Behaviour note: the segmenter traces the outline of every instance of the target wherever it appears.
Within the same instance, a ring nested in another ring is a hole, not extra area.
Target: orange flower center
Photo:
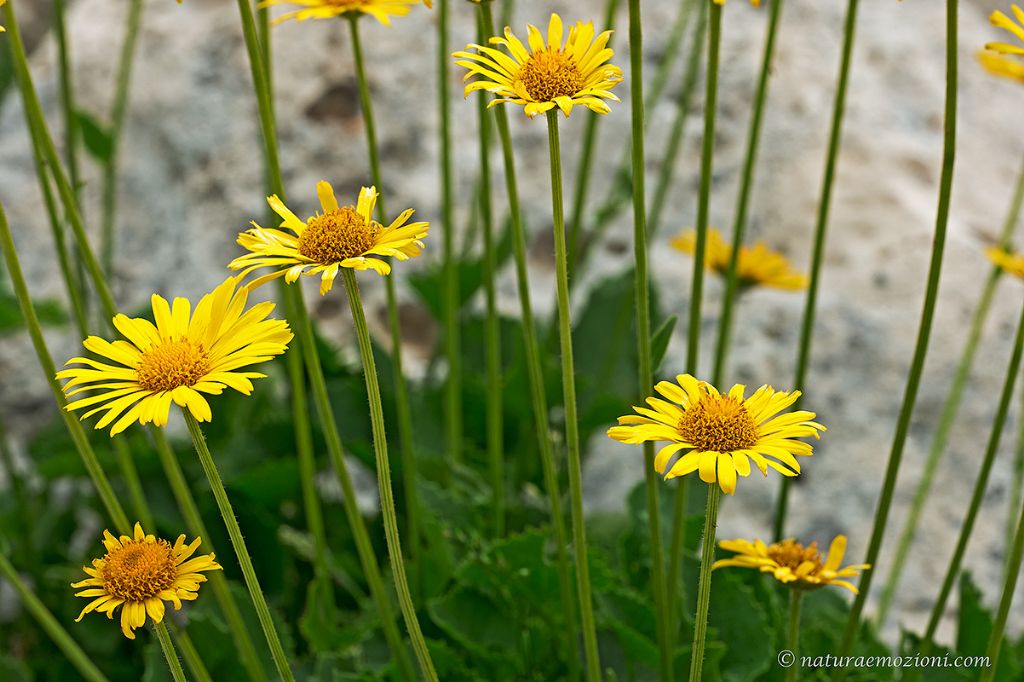
[[[758,436],[756,424],[744,405],[737,399],[727,396],[716,397],[712,395],[704,395],[698,403],[689,407],[680,419],[677,427],[683,439],[694,446],[699,451],[730,452],[749,448],[757,444]]]
[[[109,552],[104,556],[103,565],[99,572],[104,584],[104,588],[111,596],[131,602],[140,602],[156,596],[161,592],[172,587],[177,577],[177,570],[170,544],[162,539],[154,542],[146,540],[137,540],[122,541],[122,547]]]
[[[144,389],[156,392],[169,391],[182,386],[192,386],[199,382],[209,371],[209,355],[202,345],[186,338],[175,340],[168,340],[144,352],[136,369],[138,382]]]
[[[787,567],[795,571],[799,566],[808,561],[814,564],[813,573],[818,571],[823,567],[821,554],[818,550],[816,542],[805,547],[791,539],[787,539],[780,542],[769,545],[767,549],[768,557],[781,566]]]
[[[325,214],[312,217],[307,222],[307,226],[298,239],[298,250],[300,254],[322,265],[330,265],[363,254],[373,246],[379,227],[373,220],[368,223],[352,206],[345,206]]]
[[[559,50],[549,49],[533,53],[521,68],[518,77],[527,92],[534,101],[541,102],[551,101],[560,96],[573,97],[583,88],[583,77],[574,59]]]

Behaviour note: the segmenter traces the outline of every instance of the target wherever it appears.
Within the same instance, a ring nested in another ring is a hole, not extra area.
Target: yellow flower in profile
[[[698,471],[702,481],[711,484],[717,481],[723,492],[731,495],[735,492],[737,476],[749,477],[751,459],[765,477],[770,466],[789,478],[798,475],[802,469],[795,456],[811,456],[813,452],[811,444],[794,439],[810,436],[818,437],[825,427],[814,421],[815,412],[797,411],[775,416],[799,399],[800,391],[780,392],[764,384],[746,399],[744,385],[734,385],[725,396],[713,386],[686,374],[677,376],[677,383],[662,380],[654,388],[664,399],[649,396],[646,400],[649,407],[633,407],[637,414],[618,417],[618,426],[609,429],[608,436],[623,443],[636,444],[651,441],[668,441],[655,458],[654,467],[666,480]],[[670,466],[671,459],[681,451],[688,451]]]
[[[390,25],[390,18],[405,16],[410,12],[412,6],[420,4],[420,0],[263,0],[258,7],[264,8],[277,5],[294,5],[302,8],[284,14],[273,21],[275,25],[291,19],[302,21],[310,19],[329,19],[345,15],[366,14],[372,16],[385,26]],[[423,0],[423,4],[429,8],[433,5],[430,0]]]
[[[87,614],[94,611],[107,614],[108,619],[112,619],[115,609],[121,605],[121,630],[128,639],[135,639],[134,630],[144,625],[147,615],[156,623],[162,622],[165,611],[164,601],[171,602],[176,610],[181,609],[181,602],[196,600],[200,583],[207,581],[202,572],[221,569],[213,553],[190,558],[202,542],[199,537],[189,544],[185,544],[185,534],[180,535],[172,546],[168,541],[145,534],[140,524],[135,523],[133,538],[126,535],[117,538],[105,529],[103,543],[107,551],[103,558],[92,560],[92,567],[82,567],[90,578],[70,584],[75,589],[85,588],[74,596],[92,598],[75,621],[79,622]]]
[[[608,114],[610,109],[604,100],[620,101],[610,90],[623,80],[620,68],[607,63],[614,53],[607,45],[613,31],[606,31],[597,36],[592,22],[577,22],[571,29],[563,47],[563,23],[558,14],[551,14],[546,41],[536,26],[528,25],[528,50],[507,26],[503,37],[491,37],[489,43],[505,47],[509,55],[495,48],[474,44],[468,45],[466,49],[475,49],[476,53],[465,51],[455,52],[456,64],[469,70],[464,79],[480,77],[466,85],[464,92],[466,96],[477,90],[484,90],[498,95],[488,106],[508,102],[524,106],[525,113],[532,118],[557,106],[567,118],[575,105],[582,105],[599,114]]]
[[[1005,272],[1020,278],[1024,279],[1024,254],[1016,254],[1001,248],[995,247],[987,249],[986,254],[991,262]]]
[[[109,341],[92,335],[82,343],[86,349],[116,364],[110,364],[85,357],[74,357],[65,364],[78,366],[57,372],[57,379],[68,379],[62,388],[68,398],[87,391],[92,395],[69,402],[68,411],[93,406],[82,416],[83,420],[99,412],[106,412],[95,426],[99,429],[113,423],[109,435],[114,436],[135,422],[162,426],[167,423],[171,402],[188,409],[198,421],[211,421],[211,408],[202,394],[219,395],[226,386],[247,395],[253,390],[251,380],[266,375],[239,369],[269,360],[284,352],[293,335],[285,321],[266,318],[275,307],[273,302],[259,303],[245,310],[248,288],[238,288],[241,277],[231,277],[201,299],[192,312],[188,299],[175,298],[172,306],[158,294],[151,297],[155,323],[143,318],[130,318],[121,313],[113,318],[114,327],[128,340]]]
[[[374,256],[393,257],[404,260],[420,255],[429,227],[427,222],[405,223],[415,211],[407,209],[386,228],[372,218],[378,195],[374,187],[362,187],[356,206],[339,206],[330,183],[321,181],[316,188],[323,211],[302,222],[276,195],[268,198],[269,205],[282,218],[281,229],[265,228],[253,221],[253,228],[239,235],[237,242],[250,252],[233,260],[228,266],[233,270],[242,270],[242,278],[258,268],[272,267],[276,270],[254,280],[248,285],[250,289],[283,275],[288,283],[293,283],[301,276],[321,275],[320,294],[324,295],[331,290],[340,267],[361,270],[372,269],[382,276],[390,273],[390,264]]]
[[[1024,10],[1015,4],[1010,6],[1014,19],[1001,11],[995,11],[989,16],[991,25],[1007,31],[1018,40],[1020,44],[1001,42],[987,43],[979,54],[978,57],[983,66],[992,74],[1024,83]]]
[[[842,578],[857,577],[861,571],[869,569],[870,564],[858,564],[840,568],[847,545],[847,537],[838,534],[831,543],[827,556],[823,557],[815,542],[805,546],[791,539],[768,545],[757,539],[753,543],[742,539],[722,541],[719,545],[722,549],[736,553],[734,557],[717,561],[713,565],[713,570],[723,567],[733,567],[755,568],[765,573],[771,573],[775,579],[796,589],[815,590],[827,585],[842,586],[857,595],[857,587]]]
[[[784,255],[771,249],[761,241],[751,246],[741,246],[737,266],[738,283],[741,291],[754,286],[760,286],[788,290],[801,290],[807,287],[807,277],[793,269]],[[708,230],[705,254],[705,267],[723,277],[727,276],[733,248],[724,239],[718,230],[712,228]],[[692,255],[695,251],[696,234],[693,230],[682,233],[669,243],[675,250]]]
[[[6,2],[6,0],[0,0],[0,7],[2,7]],[[0,27],[0,32],[5,32],[6,30],[1,24]]]

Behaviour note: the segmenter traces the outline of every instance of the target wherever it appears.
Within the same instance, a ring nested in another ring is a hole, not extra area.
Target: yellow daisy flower
[[[748,398],[744,398],[745,386],[737,384],[724,396],[713,386],[688,374],[677,376],[677,383],[661,381],[654,388],[664,399],[649,396],[646,401],[650,408],[633,406],[637,414],[618,417],[618,426],[608,429],[608,436],[623,443],[638,444],[649,441],[670,441],[657,454],[653,466],[666,480],[698,471],[702,481],[711,484],[717,481],[724,492],[731,495],[735,492],[737,476],[749,477],[751,459],[765,477],[770,466],[789,478],[798,475],[802,469],[795,456],[813,455],[811,444],[794,439],[810,436],[818,437],[825,427],[814,421],[815,412],[797,411],[775,417],[799,398],[800,391],[780,392],[764,384]],[[688,450],[669,467],[670,462],[678,452]]]
[[[801,290],[807,287],[807,277],[793,269],[784,255],[770,249],[764,242],[758,242],[751,246],[741,246],[737,267],[737,274],[740,291],[756,285],[787,290]],[[723,277],[727,276],[733,248],[724,239],[718,230],[712,228],[708,230],[705,254],[705,267]],[[670,245],[678,251],[692,255],[695,251],[696,233],[691,230],[681,234],[671,241]]]
[[[1024,46],[1024,10],[1014,3],[1011,7],[1013,18],[1001,11],[995,11],[989,16],[991,25],[1007,31],[1018,40],[1020,44],[1001,42],[992,42],[985,45],[984,50],[979,53],[978,57],[983,66],[992,74],[1024,83]]]
[[[772,574],[775,579],[796,589],[815,590],[827,585],[842,586],[857,595],[858,588],[842,578],[857,577],[861,571],[869,569],[870,564],[858,564],[840,568],[847,545],[847,537],[839,534],[831,543],[827,557],[823,557],[815,542],[804,546],[790,538],[767,546],[760,539],[752,542],[741,539],[722,541],[719,545],[722,549],[737,553],[734,557],[717,561],[713,565],[713,569],[732,566],[758,569],[762,572]]]
[[[199,537],[189,544],[185,544],[185,534],[179,535],[173,546],[166,540],[145,534],[140,524],[134,525],[134,537],[123,535],[118,539],[105,529],[103,543],[107,551],[103,558],[92,560],[92,567],[82,567],[90,578],[70,584],[74,588],[85,588],[74,596],[92,598],[75,621],[80,622],[86,614],[94,611],[107,614],[108,619],[112,619],[115,609],[121,605],[121,630],[128,639],[135,639],[134,630],[145,625],[147,614],[156,623],[162,622],[165,611],[164,601],[171,602],[176,610],[181,609],[181,602],[196,600],[200,583],[207,581],[201,572],[222,569],[212,553],[190,558],[202,542]]]
[[[465,51],[455,52],[456,64],[469,70],[464,79],[478,78],[465,86],[465,96],[477,90],[492,92],[497,96],[488,106],[506,102],[523,105],[525,113],[532,118],[558,106],[567,118],[574,105],[582,105],[599,114],[608,114],[610,109],[604,100],[620,101],[610,90],[623,80],[620,68],[607,63],[614,53],[607,45],[613,31],[606,31],[597,36],[592,22],[577,22],[571,29],[563,47],[563,23],[558,14],[551,14],[546,43],[539,29],[532,25],[527,26],[529,51],[507,26],[503,37],[492,37],[489,42],[504,47],[509,54],[494,48],[470,43],[466,49],[475,49],[476,53]]]
[[[1024,254],[1016,254],[997,247],[987,249],[986,254],[990,261],[1005,272],[1020,278],[1024,279]]]
[[[274,25],[293,19],[300,21],[311,19],[328,19],[351,14],[366,14],[372,16],[385,26],[390,25],[390,18],[408,15],[413,6],[420,4],[420,0],[265,0],[258,6],[264,8],[276,5],[294,5],[303,7],[278,17],[273,21]],[[432,7],[432,0],[423,0],[423,4],[428,8]]]
[[[68,411],[93,406],[81,419],[106,412],[96,425],[97,430],[113,423],[109,435],[114,436],[135,422],[164,426],[167,422],[171,403],[187,408],[198,421],[211,421],[211,408],[202,394],[219,395],[226,386],[247,395],[253,390],[251,379],[264,378],[263,374],[238,369],[266,361],[284,352],[293,335],[285,321],[266,318],[275,307],[273,302],[258,303],[245,311],[248,288],[238,288],[241,277],[231,277],[201,299],[192,312],[188,299],[175,298],[172,305],[159,295],[151,296],[155,324],[144,318],[130,318],[121,313],[113,318],[114,327],[128,340],[109,341],[92,335],[82,343],[86,349],[118,364],[109,364],[85,357],[74,357],[65,364],[78,366],[57,372],[57,379],[68,380],[62,387],[68,399],[85,391],[92,394],[67,404]]]
[[[253,220],[253,228],[239,235],[237,242],[250,252],[233,260],[228,266],[233,270],[242,270],[242,278],[258,268],[274,267],[275,271],[255,279],[248,285],[250,289],[283,275],[288,283],[293,283],[302,275],[321,275],[320,294],[324,295],[330,291],[341,267],[359,270],[372,269],[381,275],[388,275],[391,269],[388,263],[372,256],[394,257],[402,261],[420,255],[429,227],[427,222],[405,223],[415,211],[407,209],[386,228],[372,218],[378,195],[374,187],[362,187],[356,206],[339,206],[332,187],[327,181],[321,181],[316,187],[323,212],[302,221],[284,205],[276,195],[268,198],[269,205],[283,220],[280,227],[288,230],[261,227]]]

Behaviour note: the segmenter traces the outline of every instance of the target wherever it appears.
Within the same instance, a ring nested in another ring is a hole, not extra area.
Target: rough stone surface
[[[944,11],[940,2],[871,2],[862,4],[806,402],[829,427],[792,496],[791,534],[825,543],[837,532],[849,534],[851,563],[864,553],[916,336],[934,223],[942,138]],[[252,218],[264,215],[261,147],[247,61],[234,4],[215,0],[147,3],[123,152],[115,295],[128,311],[144,307],[151,292],[196,296],[218,282],[236,249],[233,236]],[[1019,126],[1024,89],[986,76],[974,60],[975,50],[996,35],[985,16],[1003,2],[968,0],[961,7],[960,141],[944,276],[928,360],[907,446],[885,548],[892,549],[933,432],[987,268],[981,248],[999,230],[1024,148]],[[750,234],[786,252],[802,268],[808,263],[838,60],[845,3],[792,0],[785,6],[751,211]],[[311,212],[316,181],[327,177],[347,197],[366,181],[368,170],[346,25],[339,21],[283,24],[274,30],[277,103],[282,159],[292,205]],[[439,216],[433,16],[419,8],[389,28],[362,22],[392,212],[411,205],[432,222]],[[1001,283],[957,424],[896,603],[899,622],[920,629],[945,569],[990,429],[1022,292],[1020,281]],[[729,229],[767,15],[735,0],[726,7],[711,222]],[[0,109],[0,189],[35,296],[61,297],[63,292],[34,174],[19,102],[10,93]],[[730,379],[787,387],[791,381],[803,299],[798,293],[752,292],[739,308]],[[82,107],[104,119],[108,112],[124,3],[77,0],[69,18],[77,88]],[[668,237],[695,219],[702,99],[698,92],[663,230],[652,247],[652,267],[666,311],[683,311],[688,304],[690,259],[668,248]],[[1011,456],[1022,409],[1017,399],[966,561],[991,602],[999,592]],[[0,406],[17,440],[37,425],[51,403],[26,340],[17,335],[0,341]],[[642,474],[639,450],[598,437],[591,444],[585,483],[591,507],[616,508]],[[513,113],[523,197],[530,223],[542,236],[550,228],[544,123]],[[723,506],[720,536],[767,536],[777,481],[753,475]],[[462,102],[453,68],[457,171],[461,227],[476,173],[475,105]],[[621,103],[602,123],[595,196],[602,196],[628,136],[629,106]],[[631,231],[627,211],[609,230],[582,285],[629,265]],[[658,167],[681,78],[677,64],[666,97],[648,112],[649,171]],[[678,1],[645,1],[647,68],[657,65]],[[53,127],[59,130],[52,36],[34,54],[32,68]],[[550,8],[570,19],[595,17],[595,3],[575,0],[543,4],[532,1],[518,5],[515,24],[543,23]],[[551,242],[537,237],[532,264],[539,309],[551,310]],[[721,286],[712,280],[705,303],[701,367],[709,371]],[[412,355],[422,361],[436,337],[414,306],[406,309]],[[339,344],[348,339],[345,311],[337,300],[322,302],[316,311]],[[567,179],[571,184],[585,112],[563,125]],[[470,8],[454,3],[453,49],[474,38]],[[97,225],[100,176],[90,167],[84,192],[86,219]],[[77,344],[70,329],[48,334],[54,357],[67,358]],[[677,334],[660,374],[680,371],[685,357],[685,335]],[[511,271],[501,281],[502,310],[517,311]],[[383,293],[376,281],[365,287],[379,312]],[[884,553],[873,588],[876,596],[889,566]],[[439,228],[428,250],[440,252]],[[628,83],[617,92],[628,103]]]

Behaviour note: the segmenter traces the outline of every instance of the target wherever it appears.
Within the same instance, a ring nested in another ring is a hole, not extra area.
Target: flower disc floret
[[[735,385],[724,395],[714,387],[689,375],[678,375],[676,383],[661,381],[654,388],[661,397],[647,397],[646,407],[634,406],[635,413],[619,417],[618,425],[609,429],[608,436],[623,443],[634,444],[656,441],[667,441],[654,458],[654,468],[668,479],[698,471],[702,482],[717,483],[726,494],[734,494],[738,476],[749,477],[752,461],[764,476],[770,467],[789,477],[799,475],[801,466],[797,458],[813,455],[812,445],[797,439],[810,436],[817,438],[826,427],[814,421],[814,412],[800,411],[779,414],[799,399],[800,392],[779,392],[764,384],[747,398],[744,385]]]
[[[713,565],[713,569],[728,567],[754,568],[771,575],[778,581],[796,589],[813,590],[829,585],[836,585],[857,593],[857,587],[843,578],[858,577],[861,571],[869,569],[870,564],[860,564],[840,567],[848,544],[846,536],[838,535],[832,540],[827,557],[823,557],[815,542],[805,546],[790,538],[768,545],[759,540],[752,542],[741,539],[721,541],[720,548],[734,552],[735,556],[717,561]]]

